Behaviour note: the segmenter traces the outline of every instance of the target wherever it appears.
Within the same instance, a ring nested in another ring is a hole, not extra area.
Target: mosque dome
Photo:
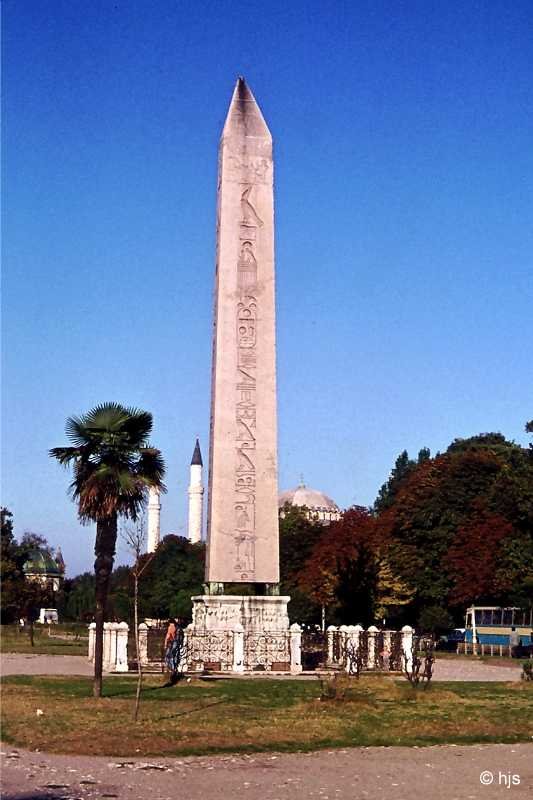
[[[40,548],[36,548],[30,551],[29,556],[26,560],[23,566],[23,571],[25,575],[62,576],[62,570],[54,558],[46,551]]]
[[[308,515],[310,519],[315,519],[326,524],[340,518],[340,510],[337,504],[327,495],[321,491],[308,487],[302,482],[296,488],[287,490],[281,493],[278,498],[278,506],[280,511],[286,503],[299,507],[305,507],[308,511]]]

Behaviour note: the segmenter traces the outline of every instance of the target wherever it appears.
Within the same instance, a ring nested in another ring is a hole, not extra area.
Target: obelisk
[[[219,157],[217,219],[217,242],[209,467],[206,580],[211,594],[224,593],[223,583],[250,582],[263,585],[256,594],[274,593],[279,579],[277,484],[277,426],[276,401],[274,240],[272,137],[253,95],[243,78],[238,78],[220,141]]]

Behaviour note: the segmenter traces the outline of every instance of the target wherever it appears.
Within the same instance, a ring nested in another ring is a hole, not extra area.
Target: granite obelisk
[[[276,405],[274,240],[272,137],[253,95],[243,78],[238,78],[220,141],[218,182],[216,271],[209,468],[206,581],[211,594],[224,593],[223,583],[248,582],[266,585],[266,593],[274,592],[279,579],[278,514],[277,503],[277,428]]]

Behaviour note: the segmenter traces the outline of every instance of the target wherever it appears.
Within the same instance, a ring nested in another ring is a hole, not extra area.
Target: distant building
[[[341,513],[340,509],[334,500],[321,491],[306,486],[302,481],[296,488],[287,490],[281,493],[278,498],[278,504],[280,516],[284,515],[283,508],[287,503],[300,508],[305,508],[307,517],[312,520],[315,520],[325,525],[340,519]]]
[[[44,587],[49,587],[52,591],[57,592],[61,587],[64,578],[65,570],[65,565],[61,551],[58,547],[55,557],[52,557],[46,549],[35,547],[30,552],[28,557],[23,566],[23,573],[27,580],[38,582]]]

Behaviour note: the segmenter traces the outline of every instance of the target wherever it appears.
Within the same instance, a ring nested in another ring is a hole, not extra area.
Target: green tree
[[[158,618],[179,617],[190,619],[192,612],[192,596],[202,594],[203,590],[205,555],[205,547],[204,543],[192,544],[188,539],[171,534],[164,537],[143,574],[143,579],[139,586],[139,601],[142,617]],[[139,569],[150,556],[144,554],[139,562]]]
[[[95,603],[95,578],[94,573],[86,572],[70,580],[66,580],[64,588],[65,594],[65,614],[70,620],[84,621],[88,621],[92,619],[94,615]]]
[[[397,458],[393,469],[387,481],[380,489],[374,505],[374,511],[378,514],[391,506],[402,484],[408,476],[412,473],[416,466],[416,462],[409,458],[408,452],[405,449]],[[420,454],[424,453],[421,449]]]
[[[66,434],[72,445],[50,449],[50,454],[63,465],[73,467],[74,478],[70,486],[71,496],[78,504],[78,516],[83,523],[96,522],[95,561],[95,652],[94,697],[101,697],[102,688],[103,629],[110,578],[113,568],[119,516],[136,520],[146,503],[148,488],[154,486],[163,490],[164,463],[160,451],[150,446],[148,442],[152,427],[152,414],[110,402],[98,406],[80,417],[70,417],[66,424]]]
[[[47,542],[43,537],[33,533],[25,533],[19,544],[13,535],[12,513],[6,508],[1,508],[1,591],[2,623],[10,623],[17,619],[22,618],[27,619],[30,639],[33,646],[33,622],[38,618],[40,606],[49,607],[56,601],[56,594],[50,584],[26,578],[23,569],[25,562],[35,549],[40,549],[51,554],[51,550]]]
[[[16,619],[19,612],[20,593],[24,583],[22,568],[24,559],[13,533],[13,514],[3,506],[0,511],[1,521],[0,579],[1,603],[1,618],[3,624],[12,622]]]
[[[307,624],[320,622],[321,606],[306,592],[302,588],[300,581],[300,576],[317,543],[324,532],[324,526],[317,521],[309,518],[307,509],[288,503],[283,507],[279,522],[280,570],[280,593],[291,597],[289,605],[290,620]]]

